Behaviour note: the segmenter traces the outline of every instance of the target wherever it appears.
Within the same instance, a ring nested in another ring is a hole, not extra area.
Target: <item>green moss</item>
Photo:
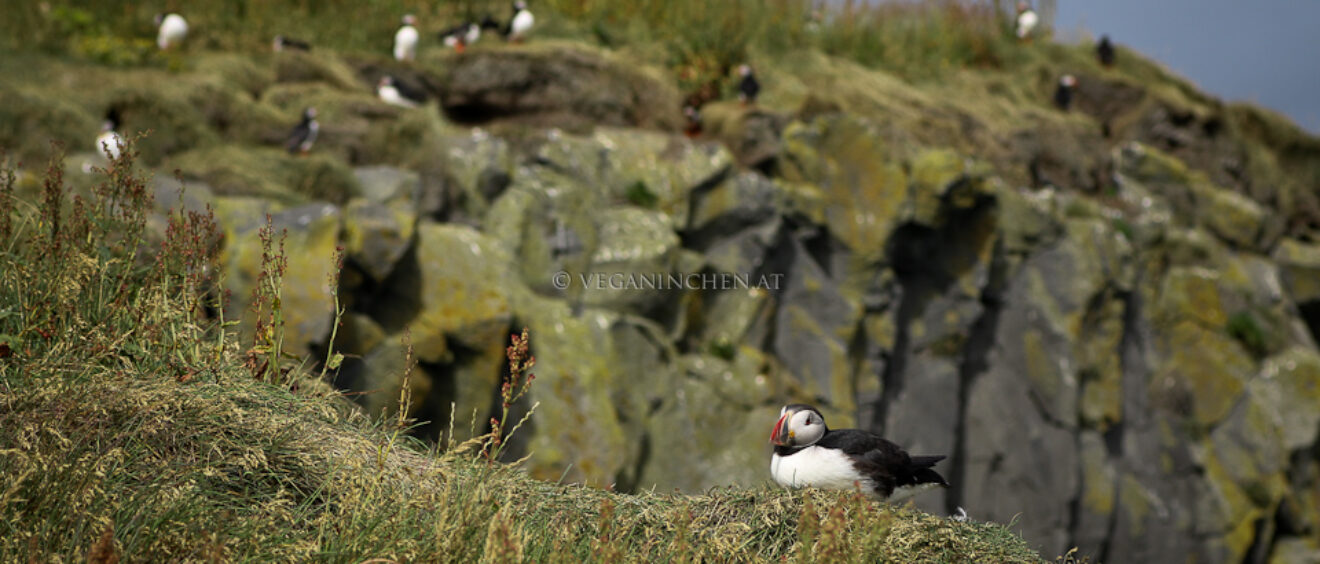
[[[650,209],[654,208],[659,200],[658,196],[653,192],[647,188],[645,182],[639,180],[629,185],[625,192],[625,196],[630,203],[637,206]]]
[[[1227,333],[1239,342],[1257,358],[1262,358],[1269,352],[1267,346],[1267,336],[1265,331],[1252,313],[1244,311],[1235,313],[1229,316],[1226,326]]]

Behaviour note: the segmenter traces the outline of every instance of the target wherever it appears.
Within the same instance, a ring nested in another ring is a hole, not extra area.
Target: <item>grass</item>
[[[534,480],[513,466],[495,462],[505,434],[517,431],[506,415],[490,423],[498,432],[440,449],[407,437],[407,419],[370,420],[296,360],[280,355],[275,325],[245,351],[227,321],[209,316],[224,289],[212,266],[216,240],[215,222],[208,213],[171,213],[163,238],[147,234],[151,199],[131,149],[99,174],[92,199],[69,195],[58,159],[50,164],[37,202],[16,196],[11,171],[0,176],[0,476],[0,561],[90,560],[195,561],[259,560],[508,562],[792,560],[950,562],[1034,562],[1040,560],[1019,537],[998,524],[956,522],[911,510],[870,503],[846,492],[720,489],[694,496],[653,492],[635,496]],[[534,364],[524,332],[508,348],[511,375],[502,392],[507,407],[528,391]],[[278,237],[266,233],[270,285],[257,296],[268,323],[278,325]]]
[[[836,10],[821,12],[812,0],[731,0],[713,3],[696,0],[547,0],[535,3],[538,37],[562,37],[640,53],[675,70],[685,89],[727,77],[730,69],[757,53],[779,54],[810,48],[910,77],[932,78],[957,67],[1000,65],[1014,44],[1004,10],[990,4],[943,0],[932,3],[868,3],[848,1]],[[501,0],[454,0],[432,3],[403,0],[368,2],[287,0],[280,2],[189,2],[184,12],[190,23],[189,45],[233,51],[266,50],[275,34],[311,39],[317,47],[357,53],[387,53],[401,14],[417,14],[422,31],[441,30],[464,18],[509,18],[509,3]],[[1,25],[12,50],[64,53],[114,66],[178,64],[167,54],[154,53],[152,16],[159,7],[65,1],[17,5]]]

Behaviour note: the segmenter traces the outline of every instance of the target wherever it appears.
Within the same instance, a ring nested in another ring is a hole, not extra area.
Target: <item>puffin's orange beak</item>
[[[782,445],[786,443],[784,439],[787,432],[787,420],[790,414],[791,413],[786,413],[780,417],[773,428],[770,438],[770,442],[776,445]]]

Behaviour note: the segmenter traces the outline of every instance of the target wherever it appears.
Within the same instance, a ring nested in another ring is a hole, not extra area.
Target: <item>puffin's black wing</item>
[[[885,497],[891,495],[896,487],[933,483],[947,486],[945,479],[931,468],[946,456],[911,456],[896,444],[868,431],[853,429],[828,431],[815,445],[823,447],[842,450],[852,461],[856,469],[873,480],[879,493]]]
[[[282,40],[283,47],[287,49],[306,51],[310,51],[312,45],[307,41],[285,36]]]
[[[740,92],[749,100],[755,100],[760,90],[760,86],[754,75],[750,74],[743,78],[740,84]]]
[[[907,457],[906,453],[896,444],[881,437],[873,432],[857,429],[845,429],[843,430],[830,430],[815,444],[822,447],[841,450],[845,453],[854,456],[864,455],[873,452],[880,453],[888,457]]]
[[[406,81],[395,78],[393,82],[394,86],[401,96],[420,104],[427,100],[427,92]]]
[[[1060,109],[1065,111],[1069,109],[1072,101],[1073,93],[1071,88],[1063,84],[1057,86],[1054,96],[1054,104]]]
[[[285,144],[285,148],[291,154],[300,152],[302,145],[307,139],[310,134],[310,125],[308,120],[304,119],[291,131]]]
[[[1097,52],[1098,58],[1102,65],[1109,66],[1113,65],[1115,58],[1115,50],[1111,42],[1107,36],[1102,38],[1102,39],[1097,48]]]
[[[469,26],[469,24],[465,22],[444,30],[438,34],[441,39],[447,38],[451,36],[457,36],[465,34]]]

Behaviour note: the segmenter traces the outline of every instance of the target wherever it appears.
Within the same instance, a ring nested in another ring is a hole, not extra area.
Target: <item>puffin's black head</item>
[[[112,130],[118,128],[120,123],[120,115],[117,108],[111,107],[106,112],[103,124],[106,130]]]
[[[313,119],[317,116],[317,110],[313,107],[307,107],[303,113],[303,118],[305,121],[309,121]]]
[[[513,3],[513,9],[515,13],[527,10],[527,3],[523,0],[518,0]]]
[[[805,404],[790,404],[781,409],[781,414],[772,431],[770,442],[778,446],[803,446],[813,444],[821,438],[827,430],[823,416],[816,408]]]

